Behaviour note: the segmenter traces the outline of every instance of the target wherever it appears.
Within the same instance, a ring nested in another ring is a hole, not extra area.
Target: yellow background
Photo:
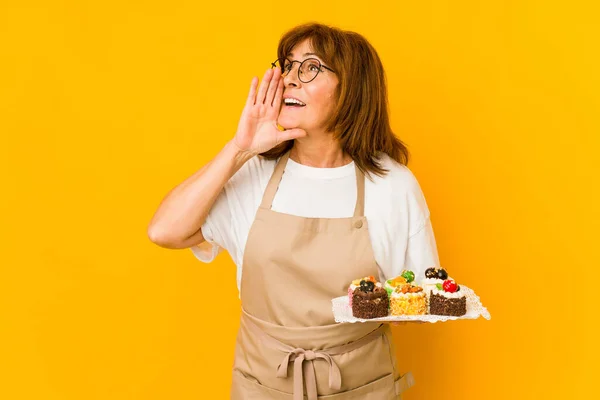
[[[598,243],[599,219],[598,173],[600,90],[598,7],[578,1],[395,1],[375,3],[360,1],[273,2],[123,1],[3,1],[0,7],[0,164],[1,178],[0,399],[12,400],[227,399],[239,310],[234,265],[225,253],[212,264],[200,264],[189,250],[171,251],[150,243],[145,227],[165,193],[212,158],[235,132],[252,76],[261,76],[274,58],[279,35],[296,24],[314,20],[363,33],[379,52],[387,72],[393,129],[409,144],[413,157],[409,166],[416,175],[428,200],[442,264],[461,282],[477,290],[493,319],[394,327],[401,367],[414,373],[417,385],[406,394],[405,399],[582,399],[597,395],[598,332],[593,325],[598,290]]]

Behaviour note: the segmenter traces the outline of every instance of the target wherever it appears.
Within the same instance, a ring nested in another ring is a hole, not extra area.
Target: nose
[[[298,63],[293,63],[291,70],[283,77],[284,87],[288,87],[293,86],[298,87],[301,83],[301,82],[298,77],[298,72],[296,68],[300,68],[300,64],[296,65]]]

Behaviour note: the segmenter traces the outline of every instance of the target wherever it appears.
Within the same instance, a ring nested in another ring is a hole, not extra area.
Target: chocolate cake
[[[352,295],[355,289],[360,286],[362,281],[372,281],[375,285],[376,286],[382,286],[381,283],[377,282],[374,276],[368,276],[366,277],[357,279],[352,281],[348,288],[348,294],[349,304],[351,308],[352,306],[352,299],[353,295]]]
[[[460,316],[465,315],[467,311],[466,306],[466,296],[460,291],[460,287],[454,280],[447,280],[442,284],[437,284],[435,289],[432,289],[429,301],[430,314],[436,315],[455,316]]]
[[[436,315],[457,316],[461,316],[466,314],[466,297],[452,298],[448,298],[441,294],[432,293],[430,296],[429,306],[430,308],[430,314]]]
[[[389,297],[387,292],[382,286],[376,286],[373,282],[362,280],[359,286],[355,288],[352,294],[352,315],[357,318],[368,319],[388,316],[389,302]]]

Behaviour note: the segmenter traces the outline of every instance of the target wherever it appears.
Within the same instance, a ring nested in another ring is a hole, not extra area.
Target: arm
[[[174,249],[186,248],[202,243],[204,238],[200,229],[216,199],[226,183],[247,161],[253,157],[252,153],[239,149],[231,140],[224,147],[209,163],[169,192],[161,202],[148,227],[148,236],[152,242],[162,247]]]
[[[247,99],[234,138],[221,150],[217,156],[201,169],[169,192],[161,202],[147,229],[150,240],[162,247],[175,249],[191,247],[200,244],[205,240],[201,232],[201,228],[217,198],[230,178],[251,158],[272,148],[283,141],[306,136],[306,132],[301,129],[278,130],[277,121],[281,105],[284,85],[280,69],[273,70],[267,69],[257,93],[258,78],[253,77]]]

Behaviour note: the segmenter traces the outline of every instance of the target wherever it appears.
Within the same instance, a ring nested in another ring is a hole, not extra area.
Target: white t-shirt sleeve
[[[265,188],[274,166],[274,161],[265,161],[258,155],[247,162],[230,178],[217,198],[201,228],[205,241],[199,245],[191,247],[192,252],[200,261],[208,263],[214,260],[218,254],[225,250],[227,251],[236,265],[241,266],[243,252],[250,227],[253,221]],[[238,281],[242,272],[238,271]]]
[[[403,260],[402,264],[395,261],[392,266],[392,276],[398,276],[404,268],[413,271],[417,281],[424,278],[425,270],[430,267],[439,267],[439,261],[435,238],[430,218],[430,212],[423,192],[415,176],[409,168],[396,163],[392,173],[393,195],[393,208],[392,213],[394,222],[389,222],[394,224],[395,237],[402,238],[403,244],[395,243],[392,248],[393,253],[401,251],[404,254],[395,254],[394,260]]]
[[[416,178],[409,169],[407,176],[406,183],[406,190],[405,194],[408,213],[408,236],[409,238],[415,235],[422,230],[429,221],[430,213],[428,206],[421,188]]]
[[[224,236],[231,231],[230,227],[232,218],[230,209],[228,205],[227,190],[223,189],[217,198],[206,219],[201,229],[205,241],[198,245],[190,247],[193,253],[201,262],[208,263],[213,261],[222,250],[227,248],[226,244],[229,240]]]
[[[436,242],[430,218],[427,218],[424,224],[420,230],[414,233],[409,237],[405,257],[406,269],[412,270],[419,279],[425,278],[424,277],[425,270],[430,267],[434,267],[439,268],[440,266]]]
[[[411,172],[408,179],[407,202],[409,213],[408,241],[406,250],[405,261],[405,268],[413,271],[419,279],[424,278],[425,270],[430,267],[439,267],[439,258],[428,206],[423,192],[416,178]]]

